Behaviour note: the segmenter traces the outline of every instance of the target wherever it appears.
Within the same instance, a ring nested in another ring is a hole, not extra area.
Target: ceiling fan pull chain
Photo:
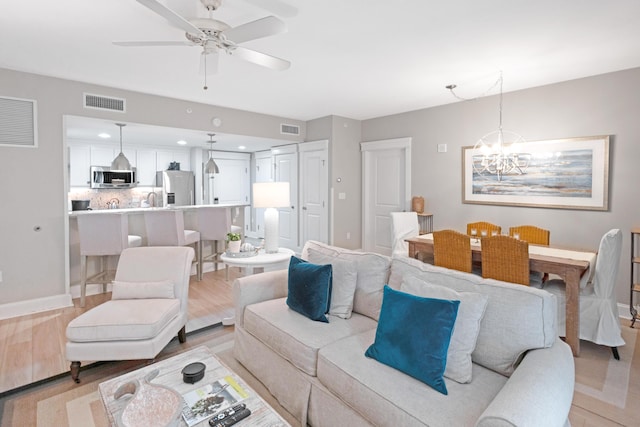
[[[208,89],[207,82],[207,59],[205,54],[204,59],[204,85],[203,89],[206,90]]]

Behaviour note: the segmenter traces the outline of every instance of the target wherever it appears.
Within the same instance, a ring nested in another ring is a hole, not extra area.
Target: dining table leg
[[[575,269],[568,269],[565,277],[566,313],[566,323],[565,338],[567,343],[571,348],[574,356],[579,356],[580,350],[579,330],[580,326],[579,300],[580,280],[580,272]]]

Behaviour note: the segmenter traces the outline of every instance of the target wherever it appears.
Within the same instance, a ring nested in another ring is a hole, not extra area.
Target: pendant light
[[[219,173],[219,169],[212,157],[212,149],[213,143],[215,143],[212,138],[216,135],[213,133],[209,133],[208,135],[210,138],[210,142],[209,159],[205,166],[205,173],[208,174],[217,174]]]
[[[116,158],[112,161],[111,166],[111,170],[118,171],[127,171],[131,170],[131,166],[129,161],[123,153],[122,148],[122,127],[126,126],[126,124],[120,123],[115,123],[120,129],[120,152]]]

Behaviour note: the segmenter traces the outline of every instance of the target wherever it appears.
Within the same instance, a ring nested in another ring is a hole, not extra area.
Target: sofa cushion
[[[444,376],[460,383],[469,383],[472,379],[472,360],[471,355],[475,348],[482,318],[486,308],[488,297],[480,293],[466,292],[457,292],[444,286],[432,285],[412,276],[408,276],[402,283],[401,290],[414,295],[431,298],[439,298],[449,300],[460,300],[460,305],[447,355],[446,367]]]
[[[179,314],[180,306],[180,299],[128,299],[126,300],[111,300],[89,310],[71,321],[68,325],[66,331],[67,338],[71,341],[77,342],[115,341],[132,340],[143,340],[155,337]]]
[[[538,348],[546,348],[553,345],[557,336],[556,317],[556,297],[543,290],[479,277],[471,274],[435,266],[408,258],[394,258],[392,262],[391,274],[388,285],[399,290],[404,276],[414,276],[429,283],[448,287],[459,292],[475,292],[487,295],[488,301],[481,325],[475,349],[472,355],[472,361],[506,375],[511,374],[526,351]]]
[[[113,281],[112,286],[112,300],[125,299],[143,299],[166,298],[172,299],[175,298],[174,291],[174,286],[170,281],[148,282],[135,282]]]
[[[389,257],[374,253],[355,251],[328,245],[314,241],[307,241],[302,252],[302,258],[308,259],[310,249],[314,249],[326,255],[338,257],[356,264],[357,272],[357,281],[356,290],[354,296],[354,302],[353,311],[368,316],[377,321],[381,307],[384,285],[388,283],[391,260]]]
[[[324,265],[317,265],[292,256],[289,265],[287,306],[314,321],[329,322],[325,315],[329,310],[330,306],[332,286],[332,267],[330,264]]]
[[[317,376],[319,381],[334,394],[349,403],[350,406],[374,425],[417,426],[473,426],[485,409],[506,383],[506,377],[476,364],[473,365],[473,381],[469,384],[460,384],[445,377],[448,396],[441,394],[420,381],[365,356],[364,352],[374,340],[375,331],[371,330],[335,342],[324,347],[319,351]]]
[[[448,394],[443,377],[447,360],[447,353],[460,302],[439,299],[425,298],[394,290],[385,285],[381,312],[374,343],[367,349],[365,355],[397,369],[424,382],[443,394]]]
[[[330,316],[330,323],[314,322],[294,311],[288,309],[284,298],[280,298],[249,305],[244,309],[244,328],[252,335],[267,345],[299,369],[312,376],[316,375],[317,354],[319,349],[332,342],[367,330],[375,330],[377,323],[368,317],[354,313],[350,319],[344,319],[334,316]]]
[[[331,294],[331,300],[329,314],[347,319],[351,316],[353,307],[354,295],[357,283],[357,271],[355,263],[336,257],[329,256],[313,249],[309,249],[309,261],[318,264],[331,264],[333,271]]]

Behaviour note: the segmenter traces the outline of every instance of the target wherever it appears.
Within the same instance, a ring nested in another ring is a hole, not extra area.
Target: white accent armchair
[[[124,249],[120,257],[113,285],[112,299],[87,311],[70,322],[67,328],[66,358],[71,362],[70,368],[72,379],[78,383],[81,361],[127,360],[152,359],[177,335],[181,343],[186,341],[185,327],[188,315],[188,297],[189,281],[194,252],[192,247],[145,247]]]
[[[580,292],[580,325],[579,338],[593,342],[597,344],[611,347],[614,358],[619,359],[617,347],[626,344],[622,338],[615,291],[616,277],[618,272],[622,245],[622,235],[619,229],[613,229],[604,234],[600,242],[593,279]],[[545,284],[544,289],[558,296],[558,331],[560,336],[565,336],[566,327],[565,316],[566,305],[565,284],[560,280],[550,280]]]

